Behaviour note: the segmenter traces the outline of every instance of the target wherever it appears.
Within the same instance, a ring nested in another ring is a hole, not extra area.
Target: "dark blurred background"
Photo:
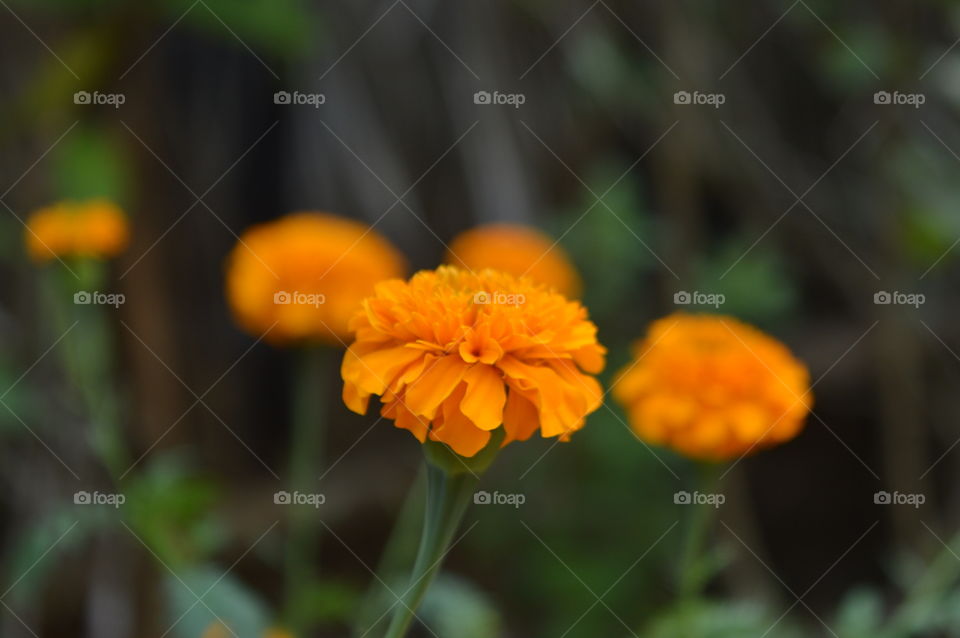
[[[280,567],[286,523],[270,496],[284,484],[297,353],[259,343],[233,326],[223,296],[223,260],[244,228],[298,209],[322,209],[365,220],[397,244],[415,269],[436,267],[456,233],[493,220],[531,224],[559,239],[583,275],[585,301],[610,352],[606,384],[651,320],[675,310],[679,290],[723,294],[722,312],[753,322],[782,340],[810,366],[816,400],[805,430],[795,441],[736,463],[719,485],[726,498],[710,536],[718,564],[707,593],[758,625],[737,635],[772,635],[858,635],[908,600],[957,527],[958,429],[960,230],[959,7],[955,2],[643,2],[229,1],[0,0],[0,202],[0,366],[2,446],[3,573],[2,636],[159,636],[225,570],[206,600],[276,618],[287,603]],[[675,600],[674,569],[687,513],[671,496],[697,484],[691,462],[636,441],[611,397],[569,445],[540,440],[508,447],[484,481],[487,490],[527,495],[523,507],[472,507],[446,568],[448,582],[423,613],[439,636],[659,635]],[[58,332],[45,307],[41,271],[24,256],[22,224],[31,210],[57,200],[101,195],[115,198],[131,216],[132,246],[111,265],[111,289],[125,293],[127,303],[108,314],[125,440],[138,462],[122,483],[129,502],[116,513],[79,514],[70,496],[107,480],[88,445],[86,427],[57,364]],[[307,635],[343,636],[422,460],[410,435],[340,407],[336,355],[328,358],[329,415],[318,489],[327,495],[317,568],[322,580],[304,604],[319,614]],[[875,505],[878,490],[925,495],[923,507]],[[204,603],[165,636],[198,635],[210,618],[194,620]],[[924,295],[922,304],[875,303],[880,292]]]

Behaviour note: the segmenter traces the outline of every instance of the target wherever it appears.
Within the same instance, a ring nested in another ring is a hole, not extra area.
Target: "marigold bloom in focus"
[[[779,444],[797,436],[813,401],[807,368],[783,344],[753,327],[730,317],[678,313],[653,322],[646,337],[635,347],[636,360],[622,371],[613,389],[614,396],[625,405],[632,428],[639,437],[650,443],[668,446],[683,454],[696,459],[718,461]]]
[[[252,227],[244,233],[228,258],[226,278],[226,294],[236,321],[255,337],[267,332],[266,339],[274,343],[313,339],[335,342],[350,339],[348,323],[364,298],[372,293],[376,282],[404,275],[405,262],[401,254],[385,239],[365,224],[326,213],[303,212],[289,215],[275,221]]]
[[[350,323],[357,336],[345,356],[342,367],[344,401],[353,412],[366,413],[370,395],[381,395],[382,414],[424,442],[427,438],[445,443],[460,456],[472,457],[488,443],[493,431],[503,426],[505,443],[527,439],[539,428],[542,436],[568,438],[602,402],[602,390],[592,375],[603,369],[605,350],[596,340],[596,326],[588,320],[586,308],[531,280],[487,269],[476,274],[444,265],[435,271],[420,271],[408,281],[396,280],[380,283]]]
[[[27,250],[32,259],[39,262],[47,261],[60,257],[79,257],[106,258],[115,256],[122,252],[128,243],[129,233],[126,217],[118,206],[106,200],[98,199],[81,202],[61,202],[34,212],[27,218],[25,236]]]
[[[579,274],[563,249],[551,238],[535,229],[521,225],[505,224],[492,224],[471,229],[459,235],[451,242],[445,261],[449,264],[475,271],[489,268],[519,276],[528,276],[535,281],[548,285],[567,297],[578,297],[581,287]]]

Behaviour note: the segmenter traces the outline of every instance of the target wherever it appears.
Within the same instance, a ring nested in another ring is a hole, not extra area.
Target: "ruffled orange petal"
[[[500,426],[503,421],[503,411],[506,400],[506,394],[504,382],[500,373],[493,367],[482,364],[474,364],[464,375],[463,380],[467,383],[468,390],[460,405],[461,411],[478,427],[484,430],[492,430]]]
[[[416,416],[408,410],[400,400],[395,400],[391,402],[384,404],[380,414],[385,418],[392,418],[396,427],[408,430],[422,443],[425,441],[428,431],[428,426],[426,420]]]
[[[512,357],[504,357],[498,365],[511,378],[521,382],[526,382],[527,387],[535,389],[535,404],[539,411],[542,435],[546,437],[557,436],[575,428],[583,413],[577,411],[577,403],[582,400],[578,389],[570,387],[555,370],[547,366],[528,365]]]
[[[416,349],[400,346],[378,350],[358,356],[349,354],[345,357],[343,367],[343,375],[345,379],[355,384],[360,392],[368,394],[382,394],[388,385],[390,380],[403,368],[423,356],[423,352]]]
[[[405,393],[404,400],[407,406],[413,413],[424,416],[428,419],[433,419],[439,406],[454,390],[461,381],[468,365],[457,355],[447,355],[440,358],[415,381],[409,385]]]
[[[369,393],[363,393],[359,391],[356,385],[350,382],[345,382],[342,391],[342,398],[346,406],[352,411],[358,414],[366,414],[368,408],[370,395]]]
[[[539,416],[535,405],[525,397],[515,388],[511,388],[508,393],[503,415],[503,422],[506,435],[504,445],[514,440],[523,441],[529,439],[539,427]]]
[[[444,402],[442,412],[443,416],[442,423],[430,431],[431,439],[445,443],[456,453],[465,457],[472,457],[484,447],[489,441],[491,436],[490,432],[480,429],[465,415],[461,412],[459,406],[464,396],[466,388],[464,383]]]

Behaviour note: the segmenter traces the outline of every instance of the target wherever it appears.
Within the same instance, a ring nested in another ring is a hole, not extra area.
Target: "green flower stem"
[[[692,512],[688,525],[681,557],[679,580],[679,593],[681,602],[693,601],[700,593],[705,583],[702,555],[707,544],[709,531],[714,519],[716,508],[708,504],[691,504]],[[701,463],[698,466],[699,478],[697,482],[700,493],[712,493],[716,487],[721,466],[717,464]]]
[[[120,403],[113,380],[113,345],[111,341],[106,314],[111,308],[94,304],[75,303],[74,295],[78,292],[104,292],[102,288],[106,280],[106,265],[101,261],[90,259],[77,259],[70,262],[76,276],[62,268],[51,267],[44,269],[47,280],[47,303],[54,321],[54,328],[58,334],[70,333],[65,338],[60,350],[65,373],[70,384],[77,392],[84,414],[89,420],[91,445],[100,460],[115,480],[131,461],[122,436]]]
[[[427,461],[427,500],[422,535],[409,586],[397,602],[391,622],[385,635],[386,638],[402,638],[407,632],[415,614],[439,568],[479,481],[478,475],[468,471],[451,472]]]
[[[304,346],[299,352],[299,364],[296,375],[292,409],[292,427],[289,464],[290,489],[313,494],[317,486],[317,472],[322,460],[330,373],[333,350],[323,345]],[[316,580],[315,567],[319,553],[320,527],[315,509],[305,507],[291,507],[289,511],[289,534],[286,546],[285,565],[286,602],[292,607],[287,610],[288,620],[294,630],[299,630],[295,601],[299,600]]]
[[[414,483],[408,492],[387,541],[376,569],[377,576],[367,589],[359,606],[353,626],[354,636],[365,636],[375,624],[389,613],[392,597],[390,593],[391,584],[399,580],[398,575],[410,569],[414,561],[417,540],[424,515],[424,494],[427,471],[425,463],[418,473]]]

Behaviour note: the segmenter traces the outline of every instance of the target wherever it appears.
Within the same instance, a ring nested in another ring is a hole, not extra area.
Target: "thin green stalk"
[[[411,488],[408,492],[389,536],[381,557],[376,567],[376,577],[367,589],[359,606],[353,626],[353,633],[357,636],[365,636],[370,628],[389,613],[391,600],[390,590],[399,575],[409,571],[413,563],[416,545],[425,510],[424,495],[427,471],[425,465],[420,470]]]
[[[46,268],[48,305],[54,321],[54,328],[60,334],[68,333],[60,350],[66,376],[82,403],[85,415],[89,420],[91,446],[111,476],[116,479],[131,460],[123,440],[120,412],[120,403],[116,393],[113,371],[113,351],[106,316],[107,308],[94,304],[77,304],[73,296],[80,291],[88,293],[103,292],[102,287],[106,280],[106,271],[104,263],[91,259],[78,259],[71,262],[79,280],[63,269]]]
[[[688,524],[680,562],[679,593],[681,602],[691,602],[701,593],[705,578],[703,567],[702,555],[707,545],[708,536],[716,511],[714,506],[707,504],[691,504],[692,512]],[[703,463],[698,466],[698,492],[710,494],[716,489],[719,465]]]
[[[290,445],[289,472],[292,490],[310,494],[317,491],[317,473],[323,457],[324,434],[327,415],[327,400],[332,350],[323,346],[305,346],[298,354],[300,358],[296,376],[292,410],[292,429]],[[288,621],[294,630],[302,630],[300,615],[296,603],[317,579],[315,568],[319,554],[321,530],[316,511],[308,507],[291,507],[289,514],[289,532],[285,558],[285,578]]]
[[[477,476],[470,472],[450,473],[428,462],[427,467],[427,500],[422,535],[409,586],[397,602],[391,622],[384,638],[402,638],[407,632],[415,614],[437,572],[479,480]]]

